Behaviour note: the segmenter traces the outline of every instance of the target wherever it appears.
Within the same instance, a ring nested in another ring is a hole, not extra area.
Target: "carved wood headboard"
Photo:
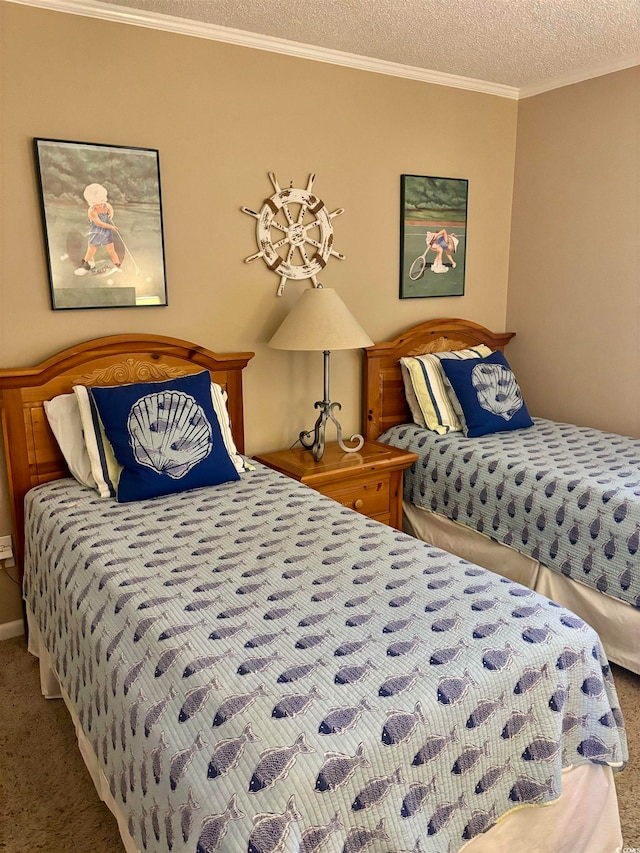
[[[3,437],[9,484],[9,494],[13,517],[17,566],[22,570],[24,523],[23,503],[26,492],[35,485],[70,475],[66,464],[48,424],[43,404],[54,396],[71,392],[74,385],[112,385],[143,381],[154,381],[206,370],[210,372],[212,380],[226,389],[234,439],[239,452],[244,452],[244,437],[242,371],[254,354],[249,352],[220,355],[190,342],[164,336],[126,334],[93,339],[64,350],[31,368],[0,370],[0,401]]]
[[[407,329],[396,338],[365,349],[363,400],[363,434],[367,440],[375,440],[386,430],[395,425],[411,421],[411,416],[406,402],[399,360],[402,356],[413,356],[433,352],[451,351],[485,343],[489,348],[503,350],[507,343],[514,337],[515,333],[494,333],[481,325],[462,319],[438,319],[425,322]]]

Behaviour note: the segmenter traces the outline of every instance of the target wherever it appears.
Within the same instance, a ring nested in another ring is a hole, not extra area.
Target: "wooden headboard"
[[[406,330],[393,340],[375,345],[365,349],[363,400],[363,435],[368,440],[375,440],[386,430],[395,425],[412,421],[406,401],[399,360],[402,356],[414,356],[432,352],[452,351],[484,343],[491,348],[503,350],[507,343],[514,337],[515,333],[495,333],[478,324],[463,319],[438,319],[421,323]]]
[[[0,369],[0,402],[3,436],[9,484],[9,495],[13,516],[16,560],[21,576],[24,541],[24,496],[29,489],[41,483],[70,475],[47,420],[43,403],[57,395],[71,392],[74,385],[114,385],[134,382],[160,380],[208,369],[213,380],[226,390],[234,440],[239,451],[244,452],[242,371],[254,354],[250,352],[220,355],[190,342],[165,336],[128,334],[104,337],[84,342],[59,352],[36,366],[22,369]]]

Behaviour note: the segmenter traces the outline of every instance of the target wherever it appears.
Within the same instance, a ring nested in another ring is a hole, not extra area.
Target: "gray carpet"
[[[115,819],[99,800],[77,749],[74,730],[62,701],[43,699],[40,692],[38,662],[27,653],[24,637],[0,642],[0,850],[4,853],[25,853],[35,851],[52,853],[123,853]],[[614,666],[614,675],[628,729],[630,757],[629,766],[615,777],[625,846],[640,849],[640,677]]]

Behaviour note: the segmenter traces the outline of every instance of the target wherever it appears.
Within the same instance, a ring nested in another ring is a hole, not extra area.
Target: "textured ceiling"
[[[124,8],[238,30],[411,67],[526,90],[541,90],[640,63],[640,0],[313,0],[117,0],[106,0],[95,5]]]

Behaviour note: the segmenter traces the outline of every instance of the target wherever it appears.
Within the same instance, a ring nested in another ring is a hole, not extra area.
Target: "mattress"
[[[259,466],[238,482],[127,505],[101,500],[70,479],[40,486],[26,496],[25,599],[82,734],[90,746],[136,848],[154,851],[315,851],[455,851],[490,828],[513,809],[560,799],[564,772],[583,766],[622,768],[628,758],[624,725],[608,663],[597,634],[577,616],[530,590],[355,513],[275,472]]]
[[[404,500],[452,519],[517,550],[570,579],[575,580],[636,607],[640,606],[640,573],[638,553],[640,546],[640,441],[592,429],[535,418],[532,428],[497,433],[470,439],[459,432],[441,436],[412,424],[395,427],[380,436],[381,441],[419,453],[420,459],[404,476]]]

